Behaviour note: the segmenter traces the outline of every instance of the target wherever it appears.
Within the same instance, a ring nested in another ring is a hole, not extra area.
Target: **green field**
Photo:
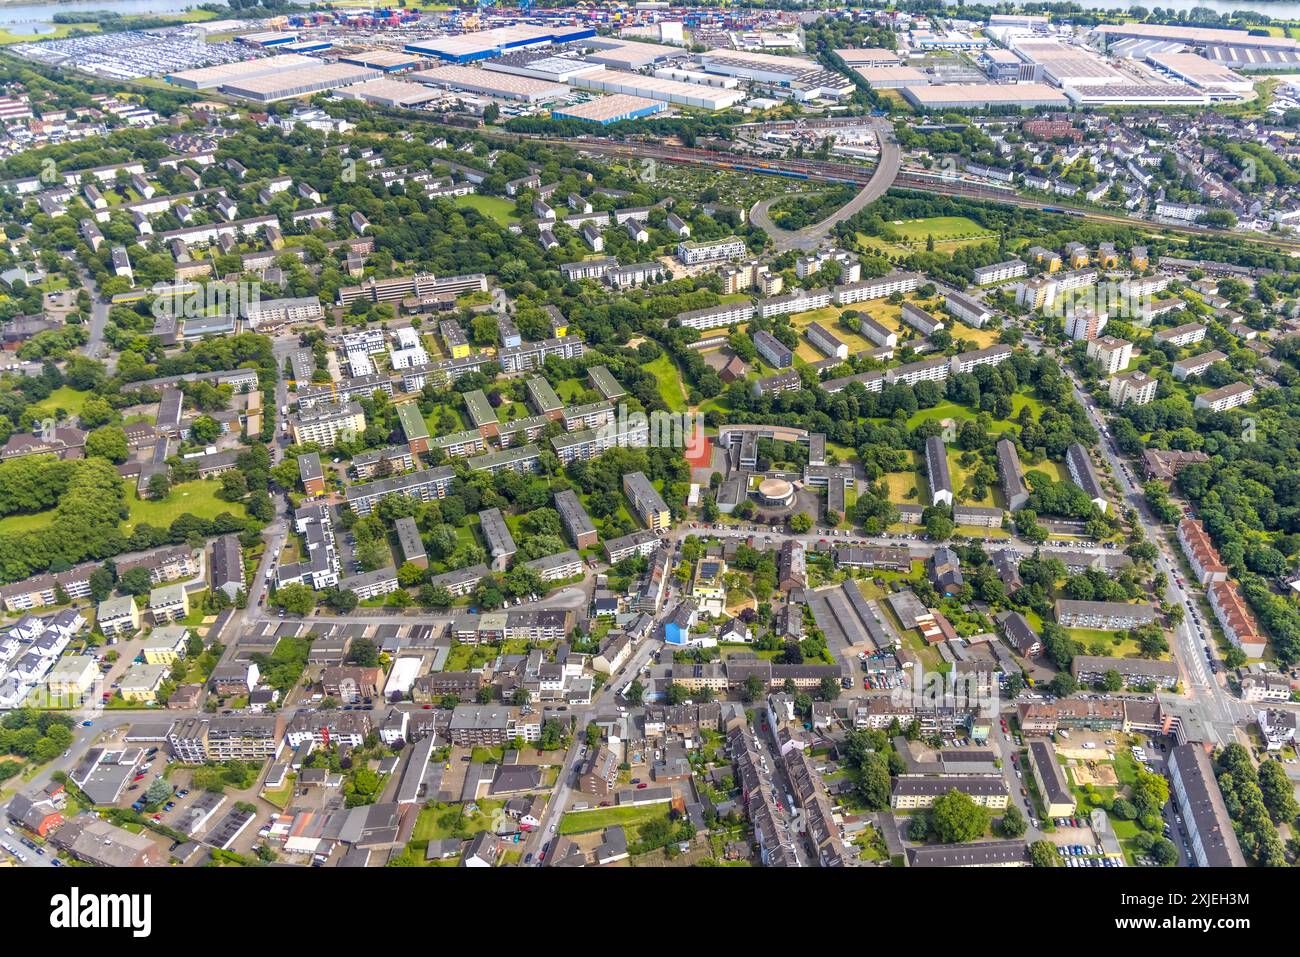
[[[426,806],[419,813],[412,835],[412,841],[426,842],[454,837],[468,838],[492,826],[492,814],[505,805],[503,801],[484,800],[476,802],[478,809],[476,813],[467,817],[463,817],[463,805],[457,804]],[[463,818],[465,827],[459,831],[449,825],[458,817]]]
[[[867,251],[909,252],[918,247],[923,247],[928,238],[933,238],[936,252],[951,252],[966,245],[989,241],[994,235],[969,218],[957,216],[944,216],[892,222],[887,224],[897,238],[892,240],[857,232],[856,238],[860,247]]]
[[[51,415],[58,409],[62,409],[66,415],[79,415],[91,393],[79,391],[67,386],[62,386],[51,393],[49,397],[31,407],[39,415]]]
[[[936,241],[957,239],[986,234],[987,230],[967,217],[953,216],[939,216],[906,221],[896,221],[889,224],[905,241],[924,242],[928,236],[932,236]]]
[[[566,813],[560,822],[559,833],[563,835],[569,835],[594,832],[616,824],[632,827],[666,816],[668,804],[660,803],[635,807],[611,807]]]
[[[681,384],[682,380],[680,372],[667,354],[663,353],[652,362],[642,365],[644,369],[656,378],[660,394],[668,409],[673,412],[683,412],[687,410],[686,397]]]
[[[503,226],[516,220],[514,202],[498,197],[474,194],[454,197],[456,205],[475,209],[484,215],[493,219]]]
[[[51,31],[38,34],[16,33],[0,27],[0,45],[10,45],[14,44],[66,38],[74,30],[79,30],[86,33],[94,33],[99,32],[98,24],[86,23],[78,24],[44,24],[52,27]]]
[[[165,501],[142,500],[137,497],[133,480],[124,480],[125,500],[129,510],[129,515],[123,527],[128,534],[139,523],[147,523],[156,527],[166,528],[182,514],[189,513],[203,519],[211,519],[226,511],[242,519],[247,515],[246,507],[241,503],[227,502],[215,497],[220,485],[219,481],[208,479],[174,485],[168,497]],[[42,512],[24,515],[11,515],[0,519],[0,535],[38,530],[49,524],[53,517],[53,509]]]
[[[52,512],[46,511],[27,515],[19,514],[11,515],[0,519],[0,536],[8,534],[18,534],[39,529],[48,524],[52,516]]]
[[[246,507],[241,503],[225,502],[214,495],[220,488],[220,482],[213,480],[198,480],[173,486],[167,499],[162,501],[142,500],[136,496],[134,483],[127,481],[126,501],[130,512],[124,528],[129,531],[141,522],[165,528],[182,514],[189,513],[203,519],[211,519],[225,511],[241,518],[246,516]]]
[[[974,420],[978,414],[969,407],[946,401],[931,408],[919,410],[907,420],[907,428],[913,429],[923,422],[934,420],[953,419],[959,421]],[[1016,393],[1011,397],[1012,405],[1011,419],[1015,419],[1026,406],[1030,407],[1036,419],[1042,412],[1042,403],[1038,398],[1022,393]],[[993,420],[990,427],[993,432],[999,432],[1009,427],[1011,423],[1005,420]]]

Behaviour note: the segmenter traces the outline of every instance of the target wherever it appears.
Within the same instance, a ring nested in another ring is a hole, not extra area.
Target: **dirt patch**
[[[1090,763],[1100,761],[1113,761],[1115,756],[1113,748],[1099,746],[1095,748],[1085,748],[1076,744],[1072,746],[1068,744],[1064,746],[1058,741],[1057,750],[1062,757],[1082,763]]]
[[[1118,787],[1117,775],[1112,765],[1108,764],[1086,763],[1076,763],[1069,767],[1076,784],[1080,787],[1085,787],[1090,784],[1099,787]]]

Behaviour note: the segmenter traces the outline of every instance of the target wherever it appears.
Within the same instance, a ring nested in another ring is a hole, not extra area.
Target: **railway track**
[[[684,147],[587,139],[583,140],[543,140],[558,146],[631,159],[653,159],[660,162],[710,166],[715,168],[867,187],[873,177],[873,171],[849,164],[830,161],[773,159]],[[1012,188],[1000,189],[936,176],[932,178],[901,171],[892,182],[892,187],[987,201],[1074,216],[1091,222],[1164,231],[1173,234],[1228,239],[1282,250],[1300,257],[1300,240],[1187,225],[1167,224],[1044,201],[1019,195]]]

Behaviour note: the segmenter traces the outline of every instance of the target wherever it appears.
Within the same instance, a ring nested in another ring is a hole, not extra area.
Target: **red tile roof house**
[[[63,814],[54,801],[46,797],[34,799],[18,793],[9,803],[8,814],[12,820],[43,838],[64,824]]]

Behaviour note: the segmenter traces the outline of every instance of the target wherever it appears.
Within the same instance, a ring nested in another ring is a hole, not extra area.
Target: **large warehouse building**
[[[182,71],[168,75],[166,79],[171,84],[193,90],[215,89],[229,82],[249,79],[307,66],[319,65],[322,61],[311,57],[295,54],[286,54],[262,58],[241,61]]]
[[[665,110],[666,106],[663,101],[625,94],[616,94],[597,98],[585,103],[552,109],[552,118],[578,120],[604,125],[648,116]]]
[[[405,47],[406,52],[427,55],[455,63],[466,63],[493,58],[509,51],[529,47],[566,43],[595,36],[595,30],[589,27],[556,25],[550,26],[514,25],[448,37],[441,37],[407,43]]]
[[[310,65],[272,74],[239,79],[221,84],[221,92],[256,102],[267,103],[309,95],[381,77],[381,73],[376,70],[351,64],[314,61]]]
[[[699,55],[699,60],[707,70],[749,80],[773,83],[787,82],[793,77],[822,69],[816,62],[802,57],[778,55],[727,49],[715,49]]]
[[[1059,108],[1067,106],[1069,101],[1063,93],[1043,83],[998,84],[994,83],[975,83],[934,86],[906,86],[901,91],[905,99],[914,106],[925,109],[982,109],[995,106],[1006,106],[1026,108]]]
[[[838,72],[825,69],[815,62],[803,57],[777,55],[740,50],[718,49],[699,55],[699,62],[706,72],[729,76],[772,87],[779,91],[786,91],[797,100],[806,101],[821,98],[839,98],[851,94],[854,88],[851,81]]]
[[[743,91],[717,88],[614,70],[607,70],[600,73],[574,78],[573,85],[578,88],[607,93],[618,93],[651,99],[673,104],[711,110],[725,110],[744,100],[746,95]]]
[[[393,50],[375,49],[346,54],[339,57],[341,62],[378,69],[386,73],[397,72],[414,68],[422,61],[423,57]]]
[[[1128,24],[1098,26],[1094,32],[1108,44],[1127,39],[1158,40],[1180,42],[1202,50],[1208,59],[1238,69],[1289,69],[1300,66],[1300,41],[1288,37],[1272,36],[1255,36],[1244,30],[1190,27],[1156,24],[1132,23]]]
[[[1011,47],[1021,59],[1040,66],[1043,78],[1058,86],[1081,86],[1114,84],[1124,82],[1126,77],[1091,50],[1052,39],[1035,38],[1013,38],[1010,42]]]
[[[1076,86],[1067,86],[1064,91],[1071,102],[1077,106],[1139,106],[1206,105],[1211,99],[1208,93],[1182,83],[1163,84],[1135,82],[1121,82],[1115,84]]]
[[[605,66],[569,56],[545,55],[543,51],[528,51],[509,55],[483,63],[483,69],[558,83],[569,83],[576,77],[601,73]]]
[[[340,91],[338,95],[385,107],[410,108],[439,98],[443,95],[441,91],[418,83],[384,77],[348,87]]]
[[[904,65],[888,65],[883,66],[856,67],[855,71],[874,89],[899,89],[904,86],[917,85],[929,85],[931,76],[918,68]]]
[[[685,56],[686,52],[683,48],[607,37],[598,37],[585,44],[595,49],[585,57],[590,61],[616,69],[639,70],[668,60]]]
[[[565,97],[569,94],[569,88],[563,84],[527,77],[488,71],[474,67],[458,66],[447,66],[433,70],[420,72],[414,76],[419,82],[432,85],[505,99],[534,103]]]
[[[1189,53],[1153,53],[1146,58],[1154,66],[1196,87],[1205,90],[1213,99],[1232,98],[1250,94],[1253,90],[1253,83],[1220,63],[1210,61],[1200,55]]]

